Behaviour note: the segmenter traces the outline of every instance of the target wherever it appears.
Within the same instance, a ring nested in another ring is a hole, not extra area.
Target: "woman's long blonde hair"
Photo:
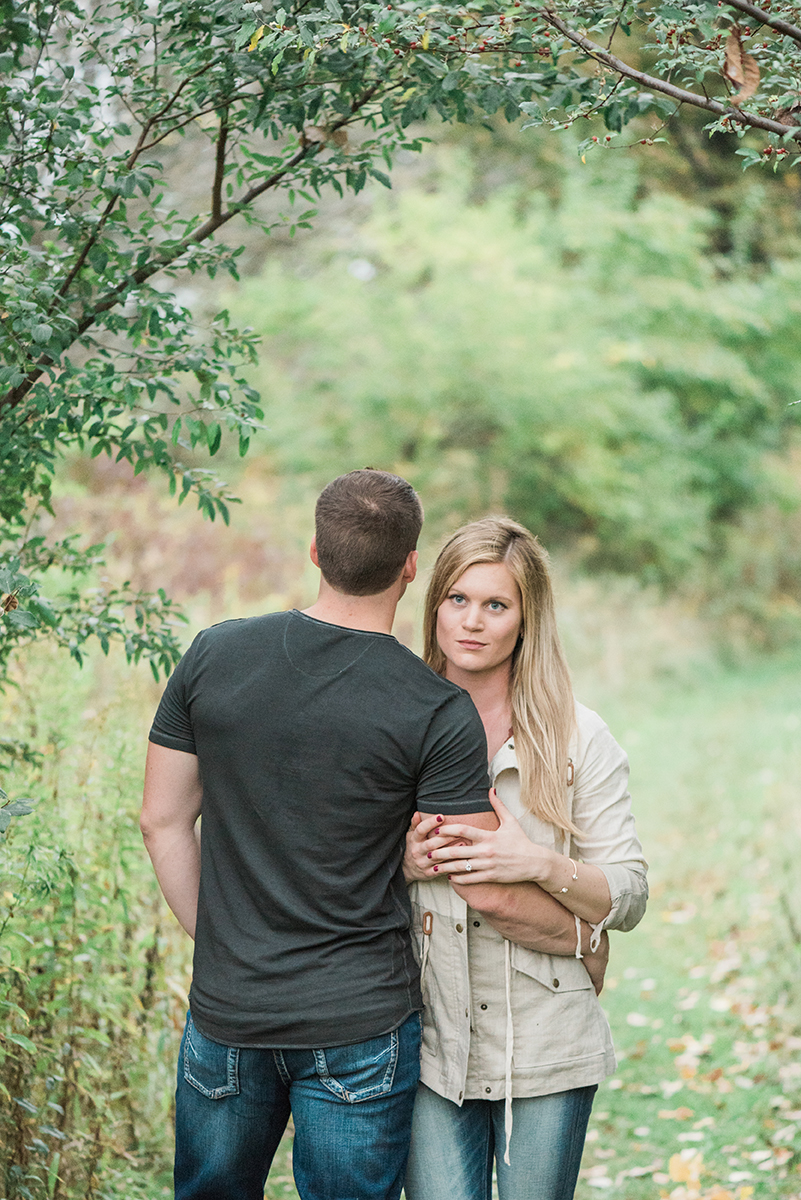
[[[510,570],[520,589],[522,604],[521,637],[513,653],[511,684],[512,728],[521,778],[521,796],[524,806],[538,817],[569,833],[579,832],[568,814],[566,792],[568,780],[568,746],[575,724],[574,701],[570,677],[558,634],[547,552],[526,528],[506,517],[488,517],[463,526],[449,539],[437,558],[426,595],[424,618],[424,659],[438,674],[445,675],[446,659],[437,641],[437,612],[456,581],[470,566],[480,563],[502,563]]]

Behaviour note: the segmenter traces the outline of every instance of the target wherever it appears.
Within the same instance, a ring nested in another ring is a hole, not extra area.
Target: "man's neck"
[[[303,610],[304,614],[327,623],[361,631],[390,634],[399,597],[397,588],[369,596],[353,596],[338,592],[323,582],[317,601],[307,609]]]

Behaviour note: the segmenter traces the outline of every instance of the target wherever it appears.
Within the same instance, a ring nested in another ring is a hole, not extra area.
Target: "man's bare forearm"
[[[522,882],[510,884],[479,884],[463,887],[452,883],[453,888],[470,906],[483,914],[488,922],[508,940],[533,950],[556,955],[575,955],[577,939],[576,922],[573,914],[534,882]],[[582,921],[582,951],[589,948],[590,926]]]
[[[171,910],[188,935],[194,939],[196,922],[200,873],[199,835],[193,831],[167,829],[144,833],[145,846],[150,856],[161,890]]]
[[[202,802],[202,786],[197,757],[192,754],[167,748],[151,742],[148,748],[145,772],[145,785],[140,826],[161,889],[169,906],[187,933],[194,938],[197,911],[200,870],[200,848],[198,823]]]
[[[575,955],[578,937],[574,915],[535,883],[471,885],[463,888],[455,884],[450,885],[505,938],[509,941],[538,952],[565,957]],[[604,930],[596,952],[590,951],[591,927],[586,921],[580,920],[581,951],[584,964],[597,994],[601,993],[608,961],[608,934]]]

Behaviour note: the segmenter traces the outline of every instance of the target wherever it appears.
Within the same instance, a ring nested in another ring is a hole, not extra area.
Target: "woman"
[[[485,725],[499,828],[493,833],[425,817],[409,834],[405,863],[421,954],[425,1007],[421,1075],[405,1189],[407,1200],[490,1200],[495,1161],[500,1200],[570,1200],[574,1192],[591,1105],[598,1083],[616,1068],[610,1033],[582,956],[582,947],[596,949],[605,928],[632,929],[642,917],[647,896],[646,868],[630,809],[627,760],[599,716],[575,701],[558,636],[546,552],[526,528],[506,518],[487,518],[460,528],[439,555],[428,591],[425,612],[425,657],[430,666],[470,693]],[[576,935],[568,945],[563,930],[573,925],[544,891],[573,914]]]

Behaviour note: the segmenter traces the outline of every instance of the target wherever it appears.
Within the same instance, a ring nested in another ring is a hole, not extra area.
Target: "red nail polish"
[[[444,818],[441,816],[437,816],[437,818],[436,819],[438,823],[441,823],[442,822]]]
[[[435,865],[433,868],[434,872],[438,872],[439,867]]]
[[[432,857],[432,853],[430,852],[428,852],[427,856],[430,860]]]

